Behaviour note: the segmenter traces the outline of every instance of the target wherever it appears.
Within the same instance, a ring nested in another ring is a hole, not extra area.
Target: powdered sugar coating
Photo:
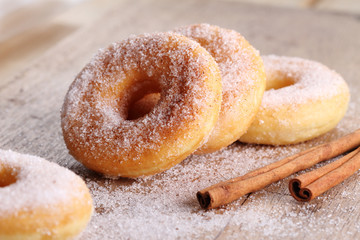
[[[201,144],[212,129],[212,123],[217,119],[221,98],[221,85],[218,67],[213,58],[197,43],[178,34],[170,33],[156,33],[130,37],[122,42],[114,43],[106,49],[101,50],[79,74],[71,86],[66,96],[62,111],[62,125],[65,141],[73,156],[90,168],[108,175],[127,176],[152,173],[156,167],[159,171],[182,160]],[[129,105],[146,94],[157,91],[161,92],[161,98],[152,111],[140,118],[133,120],[127,120],[127,114]]]
[[[263,57],[267,76],[267,87],[270,90],[265,91],[262,103],[254,121],[245,134],[239,140],[244,142],[276,145],[293,144],[312,139],[321,135],[336,127],[345,114],[349,103],[349,90],[347,85],[340,75],[320,63],[313,61],[299,58],[270,55]]]
[[[234,30],[230,30],[207,24],[199,24],[197,25],[193,25],[181,27],[175,30],[175,31],[200,43],[214,58],[217,63],[218,63],[222,78],[223,96],[222,111],[225,111],[232,106],[234,101],[241,100],[242,96],[258,81],[258,72],[261,71],[255,63],[257,62],[256,58],[260,53],[250,45],[247,42],[244,37]]]
[[[282,237],[286,239],[296,239],[311,235],[331,237],[343,228],[350,230],[347,240],[360,229],[348,225],[348,218],[356,218],[360,207],[357,203],[360,194],[358,181],[360,173],[347,180],[345,184],[337,186],[335,190],[327,193],[310,203],[300,204],[289,195],[287,188],[289,179],[282,180],[267,187],[263,190],[251,194],[221,208],[208,211],[202,210],[196,199],[196,192],[218,182],[243,175],[250,171],[312,147],[338,138],[358,128],[359,115],[354,115],[356,111],[356,105],[352,104],[348,117],[341,122],[337,129],[320,138],[304,143],[282,147],[278,147],[235,143],[220,151],[205,155],[193,155],[171,169],[153,177],[149,177],[130,181],[125,179],[115,180],[97,178],[87,172],[81,172],[88,176],[87,183],[93,194],[96,207],[96,212],[92,221],[81,239],[215,239],[220,235],[219,239],[254,239],[258,238],[275,239]]]
[[[265,77],[263,64],[258,51],[248,43],[242,35],[235,31],[208,24],[196,24],[194,25],[186,26],[175,29],[175,31],[200,43],[214,58],[218,64],[221,72],[223,91],[223,96],[220,114],[218,122],[207,143],[195,152],[197,153],[208,153],[213,152],[227,146],[237,140],[247,129],[258,110],[265,87]]]
[[[288,57],[282,56],[271,55],[262,57],[264,62],[265,70],[267,75],[276,78],[291,78],[295,83],[279,89],[270,89],[265,91],[262,103],[260,108],[277,108],[277,106],[282,106],[287,105],[295,107],[300,104],[303,104],[309,101],[317,101],[320,99],[329,99],[336,95],[340,94],[347,90],[347,85],[341,76],[332,70],[320,63],[313,61],[296,57]]]
[[[3,220],[9,217],[16,217],[19,212],[35,213],[40,209],[46,209],[50,216],[61,215],[63,210],[60,206],[70,206],[75,199],[82,201],[88,192],[83,180],[71,171],[56,164],[45,160],[39,157],[18,153],[8,150],[0,150],[0,172],[4,170],[10,171],[16,178],[15,182],[0,188],[0,215]],[[50,219],[46,221],[57,221],[60,219]],[[84,205],[93,204],[84,202]],[[34,221],[37,219],[31,219]]]

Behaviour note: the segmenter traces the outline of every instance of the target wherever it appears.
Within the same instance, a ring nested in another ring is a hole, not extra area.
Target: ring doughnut
[[[248,130],[239,140],[243,142],[276,145],[293,144],[312,139],[325,133],[334,128],[343,117],[347,109],[349,101],[349,90],[347,85],[340,75],[321,64],[317,62],[293,57],[283,57],[271,55],[263,57],[267,79],[267,86],[260,109],[253,123]]]
[[[72,84],[65,98],[61,114],[64,139],[71,155],[87,167],[91,169],[109,176],[136,177],[158,173],[167,169],[183,160],[202,144],[213,129],[218,118],[221,104],[221,78],[217,63],[207,51],[197,43],[181,35],[173,33],[156,33],[133,37],[118,43],[114,43],[106,49],[99,52],[84,68],[78,75]],[[129,108],[137,101],[149,93],[160,93],[160,99],[154,108],[146,114],[135,119],[129,116]]]
[[[22,154],[10,151],[0,150],[0,239],[4,240],[11,239],[68,239],[73,237],[80,233],[85,227],[90,219],[93,210],[91,197],[89,191],[82,179],[69,170],[39,157]]]
[[[225,147],[236,141],[240,136],[244,134],[252,122],[260,105],[265,88],[265,74],[262,60],[257,50],[250,45],[245,38],[235,31],[221,28],[220,27],[207,24],[199,24],[182,27],[174,31],[198,42],[212,55],[219,66],[221,73],[223,90],[222,103],[218,121],[207,142],[194,153],[201,154],[213,152]]]

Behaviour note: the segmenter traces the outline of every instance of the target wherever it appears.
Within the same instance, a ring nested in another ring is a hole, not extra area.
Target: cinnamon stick
[[[304,202],[310,201],[323,193],[333,187],[342,182],[353,174],[360,169],[360,147],[343,157],[325,166],[310,172],[301,175],[289,181],[289,189],[291,194],[296,200]]]
[[[294,173],[310,167],[322,161],[335,157],[360,145],[360,128],[354,132],[340,138],[331,142],[320,145],[286,158],[279,161],[253,171],[240,177],[228,180],[214,185],[197,192],[197,198],[202,208],[207,209],[212,209],[231,202],[246,194],[259,190],[274,182],[278,181]]]

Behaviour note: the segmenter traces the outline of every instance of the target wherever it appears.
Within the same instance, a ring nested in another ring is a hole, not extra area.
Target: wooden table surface
[[[258,192],[250,194],[233,203],[216,210],[206,211],[201,210],[195,198],[196,191],[214,183],[243,174],[248,171],[275,161],[299,151],[344,135],[360,127],[360,98],[357,94],[360,90],[360,16],[356,15],[260,6],[228,1],[145,1],[128,1],[114,4],[109,11],[97,20],[74,31],[70,29],[67,37],[53,46],[40,57],[31,61],[27,67],[19,70],[10,78],[3,78],[0,82],[0,147],[40,156],[73,170],[85,180],[94,198],[95,212],[91,222],[80,239],[282,239],[360,239],[360,232],[360,197],[359,172],[344,182],[310,203],[298,203],[287,193],[287,178]],[[113,180],[104,178],[86,169],[68,154],[61,135],[59,112],[66,92],[74,77],[97,50],[111,43],[138,33],[170,30],[177,26],[205,22],[240,31],[262,54],[273,54],[303,57],[319,61],[340,73],[349,84],[352,97],[347,114],[336,129],[321,137],[305,143],[283,147],[260,146],[235,143],[222,151],[204,156],[192,156],[168,171],[149,178],[132,180],[126,179]],[[67,25],[56,21],[48,23],[47,29],[62,28]]]

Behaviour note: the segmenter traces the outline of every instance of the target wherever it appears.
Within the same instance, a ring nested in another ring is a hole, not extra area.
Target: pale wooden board
[[[89,181],[95,181],[101,185],[105,180],[85,169],[68,154],[61,135],[59,114],[63,99],[68,87],[75,76],[98,48],[107,46],[111,42],[123,39],[129,35],[145,32],[170,30],[175,27],[191,23],[206,22],[239,31],[263,54],[275,53],[279,55],[299,56],[319,61],[338,71],[350,85],[352,97],[349,112],[341,123],[341,128],[317,140],[321,142],[337,137],[357,128],[360,121],[359,97],[357,94],[360,90],[359,78],[360,74],[360,17],[355,15],[338,15],[319,12],[267,8],[231,2],[201,1],[180,1],[174,2],[164,1],[124,1],[93,25],[78,31],[53,48],[37,61],[24,70],[20,71],[11,81],[0,81],[0,147],[40,156],[73,170]],[[309,234],[315,238],[360,238],[358,221],[360,217],[360,208],[356,205],[360,198],[359,176],[355,175],[320,198],[307,205],[299,205],[287,194],[286,181],[282,181],[226,207],[212,213],[204,212],[204,223],[220,216],[227,220],[212,229],[205,229],[195,226],[179,238],[204,237],[215,239],[241,238],[260,239],[267,237],[280,238],[293,238],[290,227],[296,223],[297,238],[305,238]],[[201,214],[193,195],[185,207],[190,214]],[[238,215],[247,215],[258,219],[258,226],[248,225]],[[236,144],[231,147],[235,152],[257,147]],[[88,229],[84,234],[84,238],[98,239],[105,236],[98,236]],[[114,182],[114,187],[129,184],[133,181],[122,180]],[[200,181],[192,182],[189,189],[197,189],[197,183],[200,187],[206,184]],[[291,149],[302,149],[315,143],[310,142]],[[120,229],[123,237],[136,235]],[[276,221],[277,228],[269,228],[269,222]],[[115,239],[120,236],[109,235],[104,238]],[[305,231],[301,231],[301,226],[308,226]],[[322,217],[331,213],[333,215],[325,219]],[[274,161],[278,157],[274,148]],[[308,214],[312,216],[302,216],[301,211]],[[158,178],[167,178],[165,173]],[[153,238],[160,238],[157,234]]]
[[[76,30],[89,24],[100,17],[114,5],[120,1],[112,0],[95,0],[75,1],[38,0],[28,1],[8,1],[2,0],[0,3],[0,75],[1,82],[11,78],[18,70],[28,66],[31,62],[39,57],[61,40],[75,32]],[[5,11],[6,15],[2,15]]]

